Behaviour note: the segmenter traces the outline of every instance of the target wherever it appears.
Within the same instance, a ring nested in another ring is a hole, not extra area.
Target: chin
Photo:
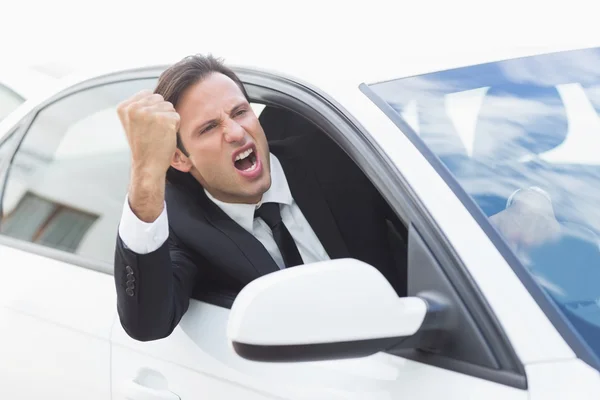
[[[268,173],[266,176],[262,178],[254,184],[252,188],[247,193],[248,198],[251,198],[260,200],[266,191],[268,191],[271,186],[272,182]]]
[[[265,192],[269,190],[271,186],[271,179],[269,178],[270,179],[261,180],[261,181],[258,186],[254,191],[256,196],[262,196]]]

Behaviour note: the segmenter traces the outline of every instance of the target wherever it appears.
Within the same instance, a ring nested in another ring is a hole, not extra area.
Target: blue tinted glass
[[[549,295],[587,343],[600,355],[600,49],[587,49],[497,62],[374,84],[370,88],[391,107],[439,159],[489,220],[539,286]]]

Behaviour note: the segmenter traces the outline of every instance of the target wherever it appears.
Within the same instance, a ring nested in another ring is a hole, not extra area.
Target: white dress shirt
[[[279,161],[274,155],[270,153],[271,177],[272,183],[270,189],[264,194],[260,204],[238,204],[226,203],[216,199],[205,190],[206,196],[243,228],[256,237],[265,247],[279,267],[283,269],[285,264],[268,225],[260,218],[254,218],[255,211],[262,203],[273,202],[279,203],[283,221],[293,238],[305,264],[321,261],[329,260],[329,257],[313,230],[292,197],[283,169]],[[138,219],[132,211],[126,198],[119,229],[119,235],[124,244],[133,251],[139,254],[147,254],[160,248],[167,239],[169,234],[167,208],[165,203],[163,211],[153,223],[146,223]]]

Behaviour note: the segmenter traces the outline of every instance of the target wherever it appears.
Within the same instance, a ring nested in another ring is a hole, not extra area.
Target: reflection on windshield
[[[497,62],[371,85],[372,90],[386,101],[440,159],[509,245],[523,265],[551,297],[596,352],[600,355],[600,49],[589,49]]]

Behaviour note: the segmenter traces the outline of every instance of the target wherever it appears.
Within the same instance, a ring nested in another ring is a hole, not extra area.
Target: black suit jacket
[[[202,188],[192,176],[174,170],[169,172],[165,195],[168,213],[170,232],[168,241],[153,253],[141,255],[129,250],[118,236],[115,257],[115,280],[117,292],[118,312],[122,326],[131,337],[143,341],[164,338],[172,332],[188,308],[190,297],[229,306],[238,292],[252,280],[280,269],[261,243],[207,198]],[[347,156],[326,137],[297,137],[270,144],[270,151],[280,160],[293,197],[331,258],[356,258],[376,267],[386,276],[401,296],[405,291],[405,245],[406,231],[365,176]]]

